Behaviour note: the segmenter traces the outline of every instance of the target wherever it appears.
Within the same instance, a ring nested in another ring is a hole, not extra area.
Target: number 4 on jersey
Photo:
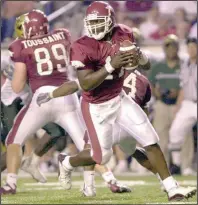
[[[129,92],[130,98],[131,96],[134,100],[137,89],[136,91],[136,74],[132,73],[128,76],[127,77],[124,81],[124,85],[123,86],[128,88],[132,90]]]

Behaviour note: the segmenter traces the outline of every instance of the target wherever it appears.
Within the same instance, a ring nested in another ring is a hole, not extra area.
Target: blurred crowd
[[[178,2],[170,1],[135,1],[110,1],[116,12],[118,22],[125,24],[131,27],[135,27],[139,28],[145,41],[149,42],[161,40],[168,34],[176,34],[180,40],[184,40],[189,34],[193,36],[197,35],[197,1],[176,1]],[[14,24],[16,17],[35,8],[43,9],[47,16],[69,3],[70,2],[61,1],[41,3],[43,1],[5,1],[2,6],[2,18],[1,41],[9,41],[13,39],[14,35]],[[84,33],[82,20],[86,8],[90,3],[92,1],[78,1],[75,8],[67,12],[51,22],[51,29],[63,27],[68,28],[72,33],[73,41]]]
[[[150,111],[149,115],[152,122],[159,135],[162,149],[169,164],[171,172],[176,174],[191,175],[196,174],[196,162],[197,132],[196,121],[192,127],[181,148],[182,163],[172,158],[171,152],[175,150],[169,148],[169,131],[177,112],[177,100],[180,90],[179,74],[175,78],[160,79],[154,71],[157,67],[161,74],[166,73],[177,75],[185,58],[179,55],[180,50],[179,46],[180,42],[186,42],[187,36],[193,39],[197,38],[197,1],[140,1],[133,1],[110,1],[116,12],[117,18],[117,22],[122,23],[132,28],[135,27],[138,29],[134,32],[136,40],[140,44],[148,44],[158,43],[163,52],[160,58],[158,54],[147,52],[152,61],[152,69],[146,74],[150,81],[153,87],[153,96],[150,105]],[[43,3],[36,1],[5,1],[2,6],[2,17],[1,42],[3,43],[12,41],[14,38],[14,25],[16,17],[35,8],[39,8],[45,11],[48,16],[69,2],[60,1]],[[92,1],[81,1],[77,3],[75,8],[57,18],[51,22],[51,29],[65,27],[71,31],[73,40],[81,36],[84,32],[82,19],[86,8]],[[57,170],[57,154],[61,151],[65,150],[71,154],[77,153],[77,149],[67,134],[63,131],[62,137],[57,142],[56,147],[54,147],[42,158],[41,165],[42,172],[52,172]],[[118,146],[114,146],[114,155],[108,164],[111,169],[118,173],[123,173],[128,170],[138,173],[148,173],[145,169],[139,165],[131,158],[127,158],[119,148]],[[156,85],[160,85],[164,89],[159,89],[157,94],[155,89]],[[176,34],[169,38],[166,42],[165,40],[168,34]],[[187,53],[187,58],[192,54]],[[27,152],[31,152],[31,149],[27,150]]]

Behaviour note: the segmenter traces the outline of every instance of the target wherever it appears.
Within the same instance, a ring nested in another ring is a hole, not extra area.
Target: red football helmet
[[[108,3],[100,1],[95,1],[88,7],[86,12],[86,16],[84,20],[84,23],[87,35],[97,40],[100,40],[105,37],[104,36],[112,30],[115,24],[115,14],[114,10]]]
[[[33,10],[26,14],[25,15],[24,23],[23,25],[24,33],[24,37],[27,38],[31,38],[33,36],[47,34],[49,29],[49,23],[47,17],[42,11],[38,10]]]

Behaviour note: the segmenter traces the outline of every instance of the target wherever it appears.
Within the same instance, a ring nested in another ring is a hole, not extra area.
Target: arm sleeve
[[[123,37],[123,41],[126,40],[132,39],[131,40],[131,42],[135,43],[135,40],[133,34],[132,29],[127,26],[124,26],[123,29],[126,35],[123,35],[122,39]]]
[[[143,101],[143,107],[146,107],[151,98],[152,94],[151,87],[150,86],[150,82],[147,87],[146,93]]]
[[[116,28],[118,33],[119,41],[121,41],[121,42],[126,40],[130,40],[131,42],[135,43],[135,38],[134,40],[133,32],[131,28],[123,24],[118,24]]]
[[[132,32],[131,32],[128,34],[130,38],[132,41],[132,42],[136,43],[135,40],[135,39]]]
[[[88,56],[81,46],[78,44],[74,43],[71,48],[70,53],[71,64],[75,69],[80,70],[87,70],[92,69],[92,65],[88,57]]]

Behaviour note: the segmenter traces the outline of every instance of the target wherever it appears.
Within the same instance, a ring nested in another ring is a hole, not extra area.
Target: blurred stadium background
[[[152,66],[153,66],[162,61],[165,56],[163,47],[165,37],[169,34],[174,34],[178,36],[179,42],[179,56],[182,61],[188,57],[186,45],[186,41],[187,37],[192,37],[197,38],[197,1],[144,1],[134,0],[132,1],[109,1],[115,10],[118,23],[122,23],[132,28],[136,27],[138,29],[135,35],[142,49],[148,52],[148,54],[152,61]],[[1,11],[2,15],[1,26],[1,58],[9,54],[7,52],[8,45],[15,39],[14,26],[16,17],[35,8],[43,10],[46,14],[50,22],[50,29],[61,28],[67,28],[71,31],[73,41],[84,34],[83,23],[84,14],[87,7],[91,1],[2,1]],[[195,125],[192,129],[192,133],[189,133],[182,149],[182,162],[180,166],[178,166],[172,163],[170,152],[168,150],[168,158],[170,169],[173,174],[184,175],[197,175],[197,161],[196,157],[197,149],[197,130]],[[125,176],[129,173],[133,173],[135,175],[149,175],[149,173],[132,159],[126,159],[124,155],[117,146],[114,148],[115,154],[109,163],[109,167],[118,175]],[[57,153],[61,150],[66,150],[74,154],[76,151],[75,147],[69,138],[69,136],[63,136],[57,144],[56,148],[51,149],[42,159],[40,164],[41,170],[51,177],[57,172]],[[155,109],[156,101],[155,96],[153,96],[150,105],[150,119],[153,121],[155,117],[155,113],[160,111]],[[81,169],[77,169],[76,173],[81,175]],[[25,174],[21,171],[21,175],[25,176]],[[163,123],[163,116],[160,122]],[[149,76],[149,72],[144,74]],[[166,131],[168,133],[169,126]]]

